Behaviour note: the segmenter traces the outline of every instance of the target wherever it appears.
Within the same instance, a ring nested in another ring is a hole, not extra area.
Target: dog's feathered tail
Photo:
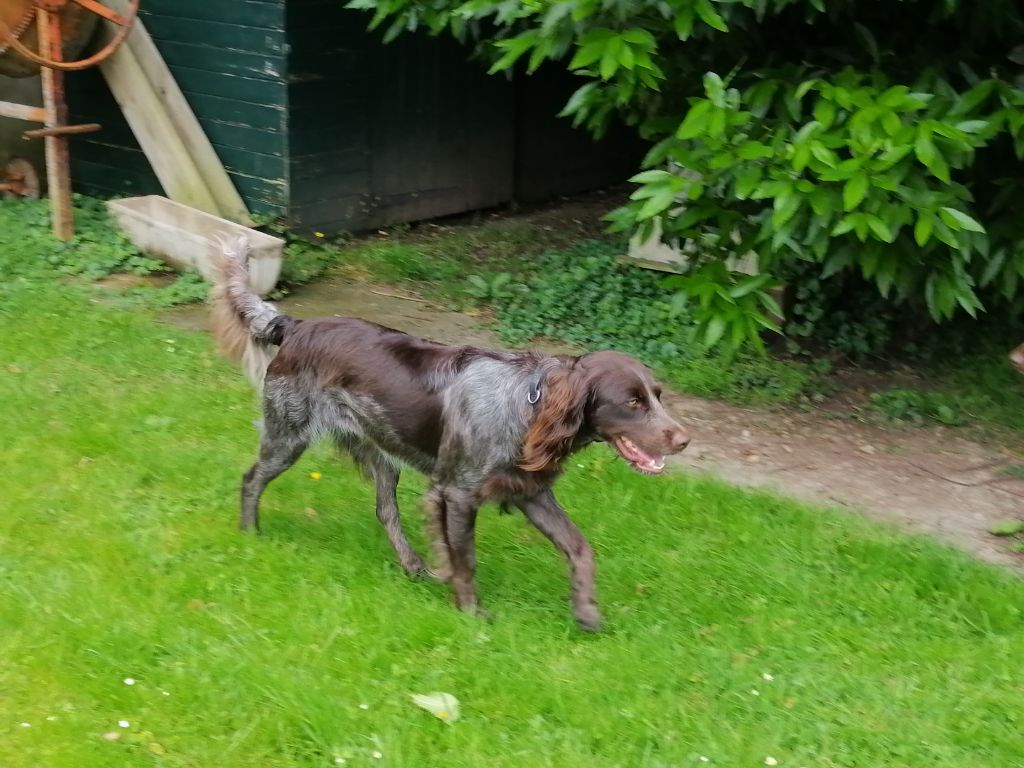
[[[297,321],[280,312],[271,304],[262,300],[251,288],[247,266],[249,243],[244,236],[221,239],[221,247],[211,296],[213,333],[220,351],[228,358],[241,364],[244,375],[257,390],[261,392],[266,372],[285,336]]]

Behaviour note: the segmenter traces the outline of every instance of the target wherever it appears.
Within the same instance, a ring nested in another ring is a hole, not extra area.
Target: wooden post
[[[53,232],[57,238],[68,240],[74,234],[72,206],[68,138],[59,134],[45,136],[46,161]],[[62,71],[43,66],[41,70],[42,87],[46,128],[57,128],[66,124],[67,110],[64,93],[64,75]],[[59,11],[50,11],[40,7],[37,17],[39,49],[44,55],[55,61],[63,61],[63,57]]]

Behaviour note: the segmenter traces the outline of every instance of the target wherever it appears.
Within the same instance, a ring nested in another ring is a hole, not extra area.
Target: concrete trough
[[[107,205],[118,224],[135,246],[146,255],[159,259],[178,269],[194,268],[208,281],[212,279],[221,237],[245,236],[250,244],[249,272],[252,288],[262,296],[273,290],[280,274],[284,244],[283,240],[173,201],[158,195],[111,200]]]

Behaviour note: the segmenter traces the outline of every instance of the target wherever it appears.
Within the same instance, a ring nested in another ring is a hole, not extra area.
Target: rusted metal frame
[[[45,135],[45,151],[53,233],[60,239],[70,239],[74,232],[72,209],[69,152],[68,139],[63,135]],[[51,129],[66,127],[67,110],[64,85],[64,71],[43,67],[41,73],[46,128]],[[48,9],[40,8],[37,16],[39,47],[45,56],[56,62],[61,62],[63,57],[59,5]]]
[[[125,26],[131,24],[131,18],[121,15],[115,10],[105,7],[95,0],[72,0],[72,2],[113,23],[120,26]]]
[[[5,39],[9,49],[34,62],[46,67],[68,71],[84,69],[104,61],[117,49],[130,32],[138,11],[139,0],[129,0],[128,11],[123,14],[113,11],[90,0],[36,0],[36,5],[39,14],[48,11],[56,15],[71,1],[115,24],[117,31],[98,52],[82,60],[69,62],[64,61],[62,54],[54,56],[52,50],[43,44],[41,28],[39,35],[39,53],[34,52],[21,43],[14,31],[0,22],[0,38]]]
[[[94,132],[101,130],[102,126],[97,123],[50,127],[25,131],[22,136],[26,139],[32,139],[45,138],[51,136],[58,136],[75,135]]]

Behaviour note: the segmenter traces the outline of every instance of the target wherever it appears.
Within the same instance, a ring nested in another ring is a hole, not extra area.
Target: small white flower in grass
[[[118,726],[124,729],[126,729],[130,727],[130,722],[122,719],[118,721]]]
[[[359,708],[363,710],[367,710],[369,709],[369,705],[364,703],[360,704],[359,703]]]
[[[59,718],[55,715],[51,715],[46,717],[46,720],[51,722],[55,721]]]
[[[774,680],[774,676],[767,672],[762,674],[762,679],[768,682],[772,682]]]
[[[334,758],[334,763],[337,765],[343,765],[347,762],[345,758],[339,756]]]
[[[30,728],[31,724],[27,722],[22,722],[21,724],[20,722],[20,727],[25,728]]]
[[[754,696],[760,696],[760,692],[756,689],[751,689],[750,693]]]
[[[384,757],[383,756],[382,752],[376,750],[372,752],[372,757],[375,759],[381,759]]]
[[[123,680],[124,684],[128,686],[134,686],[136,682],[134,678],[128,677]]]
[[[767,756],[764,760],[765,765],[770,766],[777,766],[779,763],[777,759],[771,756]]]
[[[702,755],[698,757],[699,761],[705,763],[710,763],[710,759],[706,756]]]
[[[168,691],[164,690],[160,693],[164,696],[170,696],[170,694]]]

